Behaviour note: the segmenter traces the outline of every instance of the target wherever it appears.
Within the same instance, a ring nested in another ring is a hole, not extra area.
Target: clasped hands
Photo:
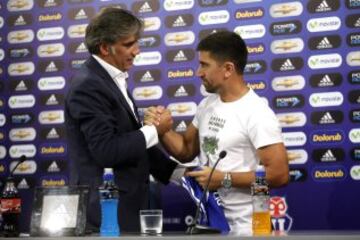
[[[150,107],[145,110],[144,119],[144,124],[147,125],[153,125],[156,127],[158,135],[162,136],[164,134],[170,130],[171,130],[173,125],[173,121],[170,110],[167,109],[163,106],[154,106]]]

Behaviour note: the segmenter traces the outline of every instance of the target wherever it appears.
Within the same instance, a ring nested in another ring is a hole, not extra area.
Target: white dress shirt
[[[135,112],[133,103],[130,99],[127,93],[127,84],[126,79],[128,78],[128,74],[127,72],[123,72],[110,64],[103,60],[99,57],[95,55],[92,55],[98,62],[108,73],[114,81],[117,86],[123,95],[131,109],[134,116],[139,122],[140,120],[141,119],[137,119]],[[159,143],[156,127],[154,126],[145,125],[140,128],[140,129],[143,133],[146,141],[146,147],[149,148]]]

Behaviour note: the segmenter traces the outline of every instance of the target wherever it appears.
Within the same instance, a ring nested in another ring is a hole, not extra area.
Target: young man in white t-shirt
[[[255,178],[255,170],[260,161],[265,166],[266,178],[271,187],[278,187],[286,184],[289,180],[287,155],[282,139],[280,125],[274,113],[264,101],[252,90],[248,88],[243,78],[243,72],[247,59],[247,48],[240,36],[232,32],[226,31],[212,34],[200,41],[197,48],[200,65],[197,72],[207,92],[212,93],[200,102],[195,117],[183,135],[171,130],[160,136],[161,141],[168,152],[182,162],[192,161],[195,157],[199,158],[203,170],[190,172],[186,174],[195,178],[200,185],[204,187],[208,179],[211,169],[218,158],[221,151],[227,151],[226,157],[220,161],[214,173],[209,186],[210,190],[218,190],[224,205],[224,212],[232,232],[237,233],[251,234],[252,223],[251,219],[252,213],[250,186]],[[145,115],[144,123],[149,124],[161,125],[165,120],[161,118],[161,114],[167,111],[162,106],[149,108]]]

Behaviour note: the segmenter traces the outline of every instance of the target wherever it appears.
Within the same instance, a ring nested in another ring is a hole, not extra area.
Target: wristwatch
[[[223,180],[222,181],[222,186],[226,189],[230,189],[232,185],[232,183],[231,174],[228,172],[226,172]]]

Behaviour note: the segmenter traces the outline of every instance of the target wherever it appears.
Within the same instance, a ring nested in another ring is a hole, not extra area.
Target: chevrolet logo
[[[299,153],[291,152],[287,152],[288,161],[290,162],[295,160],[301,158],[301,154]]]
[[[45,120],[53,121],[59,119],[60,119],[60,114],[56,113],[47,113],[47,115],[42,116],[42,119]]]
[[[47,46],[46,48],[41,50],[41,53],[44,53],[51,54],[56,52],[60,50],[59,49],[58,47],[51,46]]]
[[[276,86],[278,86],[291,87],[298,84],[299,82],[298,80],[290,79],[285,79],[283,80],[282,80],[276,83]]]
[[[19,131],[15,131],[17,132],[11,135],[14,137],[17,137],[21,139],[25,138],[31,135],[31,133],[27,131],[23,130],[17,130]]]
[[[355,57],[357,58],[351,58],[351,62],[360,61],[360,57]]]
[[[21,8],[25,7],[29,5],[28,1],[24,0],[18,0],[16,1],[9,6],[12,8]]]
[[[22,163],[15,169],[18,170],[21,172],[25,172],[25,171],[30,169],[31,168],[30,164],[28,164],[24,162]]]
[[[283,123],[290,124],[294,123],[300,120],[300,119],[301,118],[290,115],[285,115],[285,116],[279,119],[279,121]]]
[[[277,13],[288,14],[292,12],[297,10],[298,9],[294,6],[284,5],[283,4],[280,8],[275,10],[274,12]]]
[[[289,50],[298,46],[299,45],[293,42],[287,41],[285,41],[283,42],[274,48],[277,49],[282,49],[286,51],[287,50]]]
[[[29,70],[29,67],[26,66],[22,64],[18,64],[18,65],[9,71],[12,72],[16,72],[21,73]]]
[[[189,39],[189,37],[183,34],[178,34],[174,35],[171,39],[170,37],[168,40],[169,41],[178,42],[176,43],[182,42]]]
[[[155,90],[147,89],[143,89],[143,90],[135,95],[139,96],[148,97],[156,94],[156,91]]]
[[[188,111],[191,110],[190,106],[185,105],[181,104],[177,105],[175,105],[177,106],[169,110],[172,112],[183,113]]]
[[[14,39],[20,41],[25,39],[29,37],[29,35],[27,33],[23,32],[18,32],[13,36],[11,36],[11,39]]]
[[[86,27],[84,26],[78,26],[77,28],[71,31],[71,33],[82,35],[85,33]]]
[[[144,28],[146,29],[150,27],[155,25],[155,22],[150,20],[145,20],[144,24]]]

